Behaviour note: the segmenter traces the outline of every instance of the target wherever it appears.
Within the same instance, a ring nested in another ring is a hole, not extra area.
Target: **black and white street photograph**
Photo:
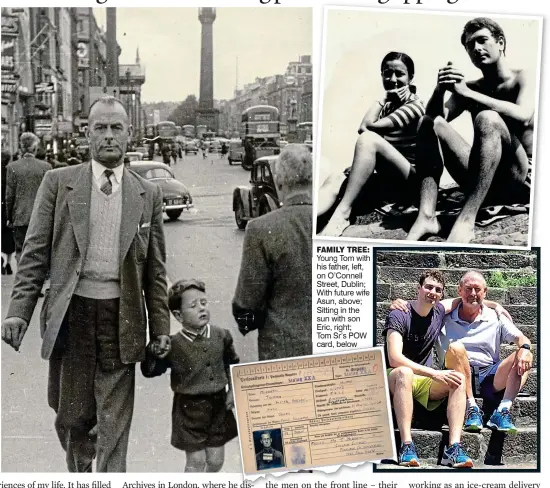
[[[312,354],[311,326],[312,178],[312,8],[129,8],[39,7],[2,9],[2,258],[1,297],[2,319],[2,472],[22,473],[103,472],[173,473],[194,472],[242,473],[230,373],[233,364]]]
[[[323,33],[323,53],[321,62],[319,139],[316,187],[316,235],[329,238],[359,238],[389,241],[424,241],[527,248],[531,242],[530,228],[534,188],[536,136],[542,33],[542,18],[478,14],[390,11],[326,6]]]

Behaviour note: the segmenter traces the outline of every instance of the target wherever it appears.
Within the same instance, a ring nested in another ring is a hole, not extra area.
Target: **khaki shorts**
[[[430,390],[433,380],[427,377],[416,375],[414,375],[412,387],[412,391],[413,399],[420,404],[429,411],[435,410],[445,399],[434,400],[430,400],[429,397]],[[389,368],[385,371],[387,371],[388,376],[394,368]]]

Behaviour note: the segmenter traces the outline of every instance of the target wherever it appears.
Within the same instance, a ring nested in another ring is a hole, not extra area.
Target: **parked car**
[[[143,160],[144,155],[140,152],[136,152],[126,152],[125,155],[129,160],[130,162],[141,161]]]
[[[250,186],[238,186],[233,193],[233,210],[235,214],[235,221],[239,229],[245,229],[248,221],[259,216],[263,215],[280,207],[280,202],[277,193],[273,178],[273,165],[279,156],[265,156],[255,160],[251,169]]]
[[[198,147],[197,143],[194,141],[187,141],[185,144],[184,150],[186,155],[189,153],[197,154],[199,150]]]
[[[136,147],[136,152],[138,152],[142,154],[143,156],[143,160],[147,160],[149,155],[149,151],[148,147],[144,146],[140,146]]]
[[[170,167],[161,162],[147,161],[135,161],[130,163],[130,169],[142,177],[157,184],[161,187],[163,194],[163,209],[171,220],[177,220],[182,213],[184,209],[188,210],[194,206],[192,197],[186,186],[181,182],[176,179]]]
[[[233,139],[229,141],[229,146],[228,161],[231,166],[235,162],[242,164],[243,159],[244,155],[244,148],[241,139]]]

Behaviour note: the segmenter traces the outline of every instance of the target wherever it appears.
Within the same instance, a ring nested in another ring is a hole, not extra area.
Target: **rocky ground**
[[[414,220],[409,216],[397,217],[393,216],[389,217],[374,212],[358,219],[355,225],[349,227],[343,232],[343,237],[358,237],[372,239],[395,240],[404,240]],[[477,244],[512,246],[528,246],[529,215],[525,214],[520,215],[510,216],[484,227],[476,226],[475,232],[476,238],[470,243]],[[445,242],[445,234],[443,230],[441,235],[428,237],[427,242]]]
[[[371,211],[356,217],[355,224],[347,228],[343,233],[343,237],[358,237],[370,239],[397,240],[404,240],[416,218],[417,212],[401,213],[397,212],[385,215],[377,211]],[[514,215],[508,215],[487,225],[476,225],[475,233],[476,237],[471,243],[476,244],[511,246],[528,246],[529,214],[525,212]],[[436,236],[430,236],[425,240],[429,242],[445,242],[455,220],[457,211],[461,206],[464,195],[455,189],[442,190],[438,199],[438,209],[441,213],[439,220],[441,227],[441,232]]]

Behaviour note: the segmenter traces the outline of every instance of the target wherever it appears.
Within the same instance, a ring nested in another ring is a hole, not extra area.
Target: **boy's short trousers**
[[[445,399],[434,400],[430,400],[429,397],[430,389],[433,382],[431,378],[426,377],[417,375],[414,375],[413,381],[412,388],[413,399],[416,401],[429,411],[435,410]],[[387,368],[387,374],[389,375],[394,368]]]
[[[494,389],[494,378],[498,368],[502,361],[498,361],[498,362],[488,366],[483,367],[479,367],[479,386],[480,394],[483,399],[496,401],[500,401],[504,391],[496,392]]]
[[[208,447],[222,447],[230,440],[237,436],[237,424],[232,410],[227,410],[225,405],[227,393],[223,390],[211,395],[186,395],[174,392],[172,415],[172,432],[171,443],[174,448],[190,452],[201,451]]]

